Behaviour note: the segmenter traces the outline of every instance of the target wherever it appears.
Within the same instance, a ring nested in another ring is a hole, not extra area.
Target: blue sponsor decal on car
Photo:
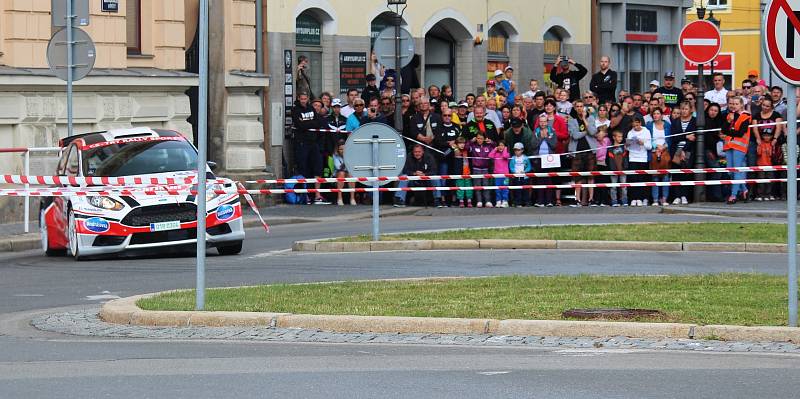
[[[102,233],[107,232],[110,228],[109,222],[104,219],[97,217],[92,217],[84,221],[84,225],[86,229],[92,232],[97,233]]]
[[[232,218],[235,212],[235,210],[233,206],[227,205],[220,205],[216,211],[216,215],[218,219],[223,221]]]

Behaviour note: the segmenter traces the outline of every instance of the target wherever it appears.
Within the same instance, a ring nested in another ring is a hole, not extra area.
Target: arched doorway
[[[465,41],[471,41],[471,34],[461,23],[451,18],[447,18],[440,21],[427,31],[425,36],[424,69],[424,86],[436,85],[440,87],[446,84],[452,86],[454,91],[457,89],[457,66],[456,59],[459,51],[464,51]]]
[[[299,60],[301,56],[307,57],[309,61],[309,68],[305,71],[310,81],[311,92],[318,97],[323,91],[323,42],[322,38],[324,33],[323,24],[332,18],[329,15],[320,9],[308,9],[299,14],[296,19],[295,38],[295,48],[296,46],[295,62]]]

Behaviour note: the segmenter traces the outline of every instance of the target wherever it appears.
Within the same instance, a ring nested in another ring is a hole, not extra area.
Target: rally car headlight
[[[124,208],[123,204],[109,197],[101,196],[95,196],[91,197],[88,197],[89,204],[97,208],[108,210],[118,211]]]

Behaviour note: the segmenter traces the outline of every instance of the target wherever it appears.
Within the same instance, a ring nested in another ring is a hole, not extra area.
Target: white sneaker
[[[490,202],[486,202],[486,203],[485,207],[488,208],[492,208],[495,206]]]
[[[659,202],[656,200],[654,200],[651,205],[655,207],[658,206],[659,206]]]
[[[503,204],[503,201],[497,201],[495,205],[496,208],[502,208]]]
[[[483,207],[483,203],[481,202],[477,202],[476,205],[477,208],[481,208]]]
[[[502,207],[504,208],[508,208],[509,206],[509,205],[508,201],[505,201],[504,199]]]
[[[337,205],[339,206],[343,206],[344,204],[343,200],[339,199],[338,201],[337,199]]]
[[[675,199],[672,203],[673,205],[677,205],[681,204],[681,199],[679,198],[675,198]]]
[[[686,197],[684,196],[682,197],[681,198],[681,204],[685,205],[688,204],[688,201]]]
[[[648,206],[648,200],[644,199],[646,200],[641,201],[641,206]]]

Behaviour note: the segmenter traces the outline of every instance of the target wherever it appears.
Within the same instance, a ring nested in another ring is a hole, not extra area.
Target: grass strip
[[[392,234],[382,235],[380,239],[390,241],[419,240],[511,239],[520,240],[583,240],[628,241],[683,242],[739,242],[762,243],[787,243],[787,229],[785,224],[763,223],[649,223],[645,224],[572,225],[564,226],[543,226],[477,229],[464,229],[427,233]],[[361,235],[331,240],[339,242],[365,242],[371,240],[371,236]]]
[[[446,280],[354,282],[307,284],[286,284],[241,288],[207,290],[206,311],[283,312],[301,314],[478,318],[562,320],[561,311],[572,308],[642,308],[659,310],[667,314],[663,319],[650,321],[708,324],[757,325],[786,325],[788,296],[785,277],[760,274],[716,274],[687,276],[515,276]],[[168,292],[137,302],[145,310],[194,310],[195,291]]]

